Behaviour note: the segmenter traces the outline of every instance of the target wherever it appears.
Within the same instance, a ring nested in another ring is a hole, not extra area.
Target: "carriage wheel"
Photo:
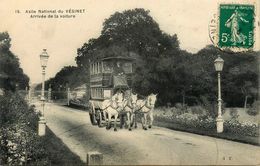
[[[102,116],[100,111],[97,111],[97,115],[96,113],[97,119],[96,117],[97,121],[98,127],[103,127],[102,124]]]
[[[97,121],[95,115],[91,113],[89,113],[90,119],[92,125],[97,125]]]
[[[92,110],[89,110],[89,114],[90,120],[92,125],[97,125],[97,122],[95,114],[96,111],[94,110],[90,111]],[[90,107],[91,109],[93,108],[91,107]]]

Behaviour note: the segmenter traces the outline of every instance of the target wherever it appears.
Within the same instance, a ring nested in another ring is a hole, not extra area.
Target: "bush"
[[[180,125],[184,128],[189,129],[201,130],[206,131],[211,131],[216,130],[216,122],[215,118],[214,118],[209,115],[201,115],[189,113],[185,113],[183,114],[174,116],[174,115],[159,114],[155,114],[155,119],[162,121],[171,122],[171,123]],[[256,137],[259,135],[258,131],[259,127],[257,124],[248,122],[240,123],[240,122],[236,120],[236,113],[233,114],[234,118],[228,121],[224,121],[224,132],[229,133],[233,133],[237,135],[251,136]]]
[[[241,122],[243,123],[236,121],[235,121],[231,119],[230,121],[225,121],[224,124],[224,128],[226,132],[229,132],[241,135],[244,135],[257,137],[259,136],[258,129],[259,131],[259,127],[258,124],[253,123],[249,122]]]
[[[44,157],[47,155],[40,137],[38,137],[37,132],[38,115],[35,112],[34,108],[27,105],[23,98],[16,94],[10,92],[6,92],[4,96],[0,96],[0,104],[1,108],[0,113],[0,139],[1,137],[0,146],[0,159],[3,164],[10,165],[24,165],[28,164],[35,165],[47,165],[48,159]]]
[[[184,111],[187,109],[187,105],[184,105],[180,103],[176,103],[175,106],[177,109]]]
[[[193,106],[189,108],[192,114],[205,115],[209,112],[204,108],[201,106]]]
[[[175,107],[169,107],[171,108],[163,107],[158,107],[160,108],[155,108],[154,111],[154,115],[163,116],[171,116],[169,117],[174,116],[180,115],[184,112],[182,110],[178,109]]]
[[[230,113],[229,111],[231,118],[231,120],[234,121],[239,121],[237,120],[239,116],[238,111],[237,109],[233,108],[231,108]]]
[[[260,101],[254,101],[254,102],[251,107],[249,107],[248,111],[247,109],[247,114],[253,116],[255,116],[259,114],[259,107]]]
[[[212,101],[210,101],[209,102],[208,97],[204,96],[200,96],[201,103],[200,104],[207,112],[208,110],[207,115],[208,113],[211,117],[216,118],[218,113],[218,104],[216,100]],[[221,110],[222,110],[222,114],[226,113],[225,112],[226,103],[222,101]]]

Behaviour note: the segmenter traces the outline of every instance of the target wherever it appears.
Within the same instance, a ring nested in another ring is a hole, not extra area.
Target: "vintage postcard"
[[[0,0],[0,165],[119,165],[260,165],[260,139],[259,135],[260,107],[259,79],[260,49],[260,0],[159,0],[155,1],[149,0],[76,0],[72,1],[66,0]]]

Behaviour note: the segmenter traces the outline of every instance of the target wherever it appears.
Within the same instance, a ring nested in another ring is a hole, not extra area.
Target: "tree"
[[[253,93],[255,97],[257,93],[257,91],[256,87],[253,87],[253,83],[250,81],[244,81],[244,85],[241,87],[241,91],[245,97],[244,106],[244,108],[247,108],[247,102],[249,97],[253,97],[252,96]]]
[[[52,90],[58,90],[60,87],[67,88],[67,87],[74,88],[86,82],[87,72],[86,74],[85,70],[80,67],[72,66],[64,66],[60,71],[56,73],[56,75],[52,78],[48,79],[46,82],[46,91],[51,85]],[[40,89],[41,88],[41,84],[36,85],[36,89]],[[62,89],[65,90],[67,89]]]
[[[172,55],[179,54],[179,43],[176,35],[169,35],[161,31],[158,25],[149,14],[148,10],[141,9],[125,10],[121,13],[117,12],[104,21],[101,35],[96,39],[91,39],[80,48],[78,50],[78,56],[76,57],[77,65],[88,68],[89,61],[97,58],[111,56],[128,56],[136,59],[135,67],[137,71],[134,73],[133,90],[143,95],[147,95],[152,92],[158,92],[166,83],[165,81],[168,73],[161,69],[162,73],[158,73],[157,70],[158,63],[164,63],[163,58],[171,58],[165,53],[169,51]],[[164,74],[165,80],[161,79]]]
[[[116,12],[103,22],[103,28],[99,37],[95,39],[91,39],[78,49],[78,55],[76,59],[78,67],[84,68],[88,74],[89,62],[98,58],[112,56],[127,56],[135,58],[135,71],[133,77],[133,82],[132,86],[134,91],[139,94],[146,96],[150,93],[159,93],[157,104],[164,105],[167,103],[174,103],[181,102],[184,104],[192,105],[197,104],[212,105],[212,109],[217,101],[217,74],[214,68],[214,61],[219,54],[225,60],[224,69],[222,73],[222,89],[223,99],[228,106],[242,106],[245,102],[243,98],[251,99],[245,103],[252,103],[256,99],[257,75],[256,52],[246,53],[240,53],[234,54],[229,52],[221,51],[210,44],[195,54],[189,53],[179,48],[179,42],[176,34],[172,35],[167,34],[161,31],[158,24],[150,15],[148,10],[140,9],[133,9],[120,12]]]
[[[251,104],[256,97],[255,93],[257,88],[257,70],[256,52],[244,53],[237,53],[223,52],[212,46],[208,46],[196,53],[195,55],[196,59],[192,60],[198,64],[198,66],[194,67],[192,71],[196,71],[202,67],[201,74],[203,73],[202,77],[199,77],[197,87],[199,91],[198,92],[202,94],[206,94],[213,100],[217,99],[216,93],[217,95],[217,78],[213,63],[217,56],[217,55],[221,55],[224,60],[224,67],[221,73],[222,79],[221,77],[222,85],[222,98],[226,103],[228,107],[237,106],[243,106],[245,102],[243,101],[245,97],[245,93],[247,93],[247,96],[252,96],[252,101],[250,101]]]
[[[0,86],[6,90],[10,90],[14,91],[16,88],[25,89],[25,87],[28,87],[29,79],[30,78],[26,75],[24,73],[20,65],[18,57],[13,54],[10,50],[11,44],[11,38],[10,38],[8,33],[6,32],[2,32],[4,33],[0,33],[0,71],[1,75],[5,75],[5,78],[2,78],[1,84]]]

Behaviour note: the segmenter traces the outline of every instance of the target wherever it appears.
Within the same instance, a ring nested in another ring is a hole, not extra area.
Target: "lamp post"
[[[218,57],[218,58],[214,61],[215,69],[218,73],[218,116],[216,120],[217,124],[217,131],[218,133],[222,133],[223,131],[223,125],[224,121],[222,117],[221,107],[222,103],[221,94],[221,80],[220,82],[221,77],[220,74],[223,69],[224,61],[220,56],[219,54]]]
[[[40,118],[38,129],[38,134],[39,136],[43,136],[45,135],[46,125],[46,121],[44,117],[44,113],[45,99],[44,95],[45,85],[45,69],[46,69],[49,56],[46,51],[48,50],[44,49],[43,48],[43,52],[40,54],[40,58],[42,70],[42,85],[41,96],[42,110],[42,114]]]

